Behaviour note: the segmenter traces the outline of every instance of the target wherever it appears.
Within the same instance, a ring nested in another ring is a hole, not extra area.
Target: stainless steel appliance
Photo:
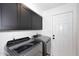
[[[6,45],[6,50],[5,48],[6,52],[6,55],[15,56],[42,56],[42,42],[38,41],[35,40],[28,37],[23,38],[14,40],[8,41]]]

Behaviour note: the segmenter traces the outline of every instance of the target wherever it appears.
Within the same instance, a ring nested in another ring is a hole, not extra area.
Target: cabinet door
[[[1,29],[1,19],[2,21],[1,15],[2,17],[1,12],[1,3],[0,6],[0,31]]]
[[[20,25],[20,29],[24,30],[28,30],[31,29],[31,12],[28,8],[23,6],[22,4],[21,7],[21,14]]]
[[[2,6],[2,26],[3,30],[7,30],[11,29],[14,30],[12,29],[17,29],[17,4],[13,3],[3,3]]]
[[[33,12],[32,13],[32,29],[35,30],[41,30],[42,28],[42,17],[37,14]]]

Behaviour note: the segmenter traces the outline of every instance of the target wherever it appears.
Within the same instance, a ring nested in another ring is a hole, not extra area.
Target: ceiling
[[[44,11],[48,10],[52,8],[54,8],[60,6],[64,4],[67,4],[65,3],[33,3],[34,6],[43,12]]]

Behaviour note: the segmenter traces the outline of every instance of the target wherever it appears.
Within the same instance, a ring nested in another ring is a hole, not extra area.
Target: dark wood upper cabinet
[[[42,28],[42,17],[37,14],[34,12],[32,12],[32,30],[41,30]]]
[[[12,29],[13,30],[18,28],[17,23],[17,4],[13,3],[5,3],[3,4],[2,5],[2,28],[3,30],[7,30]]]
[[[0,7],[0,30],[1,28],[1,22],[2,18],[1,15],[2,17],[1,12],[1,4]]]
[[[31,30],[32,25],[31,27],[32,22],[31,24],[32,19],[31,14],[31,13],[30,9],[29,9],[23,5],[21,5],[21,12],[20,16],[21,14],[20,23],[20,28],[23,29],[27,30],[25,29],[30,30]]]
[[[24,5],[20,3],[0,3],[0,30],[41,30],[42,28],[42,17],[38,15],[38,14],[34,12],[30,9]]]

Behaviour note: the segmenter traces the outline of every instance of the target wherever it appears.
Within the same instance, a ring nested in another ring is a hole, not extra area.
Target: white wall
[[[46,14],[44,14],[43,17],[43,30],[42,34],[46,35],[51,37],[52,33],[52,17],[48,15],[50,14],[48,13]]]

